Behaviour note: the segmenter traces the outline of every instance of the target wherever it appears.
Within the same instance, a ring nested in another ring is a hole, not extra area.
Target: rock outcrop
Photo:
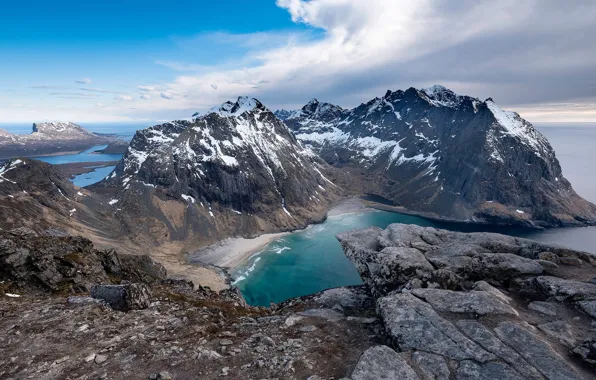
[[[589,254],[529,240],[488,233],[460,233],[408,225],[393,224],[386,229],[370,228],[337,235],[346,254],[354,263],[367,287],[376,300],[377,313],[396,352],[386,347],[370,349],[362,356],[352,378],[367,379],[377,378],[448,379],[593,379],[592,371],[596,322],[592,314],[596,291],[596,258]]]
[[[98,135],[88,131],[79,125],[69,122],[45,122],[41,123],[34,123],[32,129],[32,133],[27,135],[16,135],[0,129],[0,159],[8,159],[16,157],[30,157],[61,153],[79,152],[89,148],[95,145],[107,143],[115,139],[111,137]]]
[[[40,235],[26,228],[8,231],[0,231],[0,275],[5,289],[10,287],[42,292],[60,292],[66,294],[72,292],[89,292],[94,285],[105,283],[113,283],[122,280],[144,283],[154,283],[165,279],[166,273],[164,267],[154,261],[148,256],[138,256],[117,254],[114,250],[96,250],[90,240],[81,237]]]
[[[441,86],[420,90],[412,88],[405,91],[389,91],[383,96],[349,110],[314,99],[298,111],[278,113],[300,141],[309,146],[329,163],[341,169],[353,184],[366,191],[380,195],[411,211],[424,213],[429,216],[464,221],[547,226],[593,225],[596,221],[596,207],[578,196],[564,177],[554,151],[545,137],[516,113],[504,111],[491,99],[484,101],[467,96],[461,96]]]

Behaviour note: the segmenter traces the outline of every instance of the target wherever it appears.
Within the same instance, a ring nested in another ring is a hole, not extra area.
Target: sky
[[[104,122],[148,122],[181,119],[242,95],[257,97],[271,109],[298,109],[313,98],[351,108],[391,90],[442,84],[456,92],[484,99],[491,97],[503,108],[516,111],[531,122],[596,122],[596,1],[592,0],[304,0],[138,1],[23,0],[4,3],[0,15],[0,123],[49,121],[54,120],[83,123]]]

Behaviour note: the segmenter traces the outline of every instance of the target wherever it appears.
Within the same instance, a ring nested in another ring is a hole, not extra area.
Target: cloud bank
[[[381,94],[388,90],[442,84],[457,92],[482,98],[493,97],[501,106],[517,110],[532,121],[596,121],[596,85],[596,3],[591,0],[573,0],[563,3],[557,0],[308,0],[277,0],[276,4],[287,11],[292,21],[318,32],[318,38],[296,38],[291,33],[261,32],[250,35],[213,34],[222,43],[241,44],[250,51],[243,57],[221,65],[206,66],[199,62],[174,62],[165,58],[157,63],[171,69],[173,78],[167,83],[145,83],[135,88],[146,94],[134,109],[116,104],[103,109],[114,117],[168,119],[189,117],[193,113],[242,95],[258,97],[271,108],[298,108],[314,97],[350,108]],[[87,92],[95,89],[80,88]]]

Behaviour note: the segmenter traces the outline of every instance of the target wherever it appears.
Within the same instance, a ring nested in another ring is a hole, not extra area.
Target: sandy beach
[[[242,238],[229,238],[190,254],[189,257],[189,263],[198,263],[216,266],[226,268],[236,268],[246,261],[253,254],[261,250],[271,242],[279,238],[289,234],[289,232],[277,233],[264,234],[252,239]],[[327,215],[329,217],[352,213],[362,212],[366,207],[365,202],[356,197],[350,197],[339,202],[330,209]]]

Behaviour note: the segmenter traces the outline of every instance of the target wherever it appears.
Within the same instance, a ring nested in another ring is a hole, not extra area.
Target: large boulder
[[[96,285],[91,288],[91,297],[97,299],[103,300],[115,310],[125,311],[141,309],[145,309],[149,307],[151,302],[151,294],[149,288],[144,284],[123,284],[121,285]]]

